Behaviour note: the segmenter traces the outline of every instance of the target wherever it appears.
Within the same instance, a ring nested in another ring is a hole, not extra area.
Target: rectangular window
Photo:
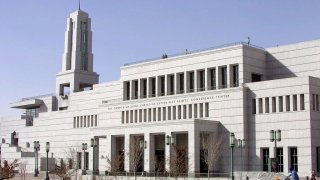
[[[194,92],[194,72],[192,71],[187,73],[189,74],[189,91],[187,92]]]
[[[142,110],[144,111],[143,115],[144,113],[144,122],[147,122],[147,109]]]
[[[161,108],[158,108],[158,121],[159,121],[163,120],[161,118]]]
[[[131,91],[133,91],[133,95],[132,99],[138,99],[138,80],[134,80],[133,82],[132,80],[132,84],[133,88],[132,86],[133,90]]]
[[[168,80],[168,85],[167,83],[168,89],[168,95],[173,95],[174,93],[174,75],[168,75],[167,78],[168,76],[167,82]]]
[[[121,116],[121,123],[124,124],[124,111],[122,111]]]
[[[76,117],[74,117],[73,126],[73,128],[76,128]]]
[[[205,103],[205,117],[209,117],[209,103]]]
[[[281,96],[279,96],[279,112],[283,112],[283,97]]]
[[[83,127],[83,116],[81,116],[80,119],[80,127]]]
[[[149,79],[150,85],[150,97],[155,97],[156,95],[156,79],[157,78],[153,77]]]
[[[141,86],[141,97],[139,98],[146,98],[147,96],[147,79],[143,79],[140,81],[141,85],[140,88]]]
[[[304,98],[304,94],[300,94],[300,110],[305,110],[305,105]]]
[[[166,107],[163,107],[163,112],[162,110],[163,116],[163,121],[166,121]]]
[[[211,68],[210,70],[209,68],[209,85],[210,83],[209,87],[210,85],[209,89],[212,90],[216,89],[216,69],[215,68]]]
[[[227,67],[221,67],[221,75],[220,73],[221,77],[221,88],[227,88]]]
[[[256,99],[252,99],[252,114],[256,114]]]
[[[186,109],[187,111],[187,106],[185,105],[183,105],[183,119],[186,119],[187,114]]]
[[[142,109],[140,109],[139,112],[139,121],[141,124],[142,120]]]
[[[160,78],[160,96],[164,96],[165,94],[165,78],[166,77],[162,76]]]
[[[189,104],[189,111],[188,115],[189,114],[188,116],[191,120],[192,116],[193,109],[192,106],[193,108],[192,104]]]
[[[312,94],[312,110],[315,110],[315,94]]]
[[[290,150],[290,168],[291,166],[294,170],[298,171],[298,156],[297,147],[291,147]]]
[[[130,123],[133,123],[133,117],[134,119],[133,111],[134,110],[130,110]]]
[[[259,114],[263,113],[263,107],[262,98],[257,99],[259,100]]]
[[[262,75],[253,73],[251,75],[251,82],[258,82],[262,80]]]
[[[134,122],[137,123],[138,121],[138,111],[136,109],[134,112]]]
[[[262,170],[264,171],[268,171],[269,156],[269,148],[263,148],[261,149],[262,153]]]
[[[184,93],[184,73],[182,73],[178,75],[179,77],[179,93]]]
[[[265,98],[265,113],[269,113],[269,98]]]
[[[239,66],[238,65],[234,65],[232,66],[233,76],[233,80],[232,78],[233,82],[232,83],[233,87],[238,87],[239,85]]]
[[[148,122],[151,122],[152,117],[151,114],[151,108],[149,108],[148,111]]]
[[[179,105],[178,108],[178,118],[176,119],[181,119],[181,114],[182,110],[181,109],[181,105]]]
[[[293,105],[293,111],[297,111],[297,95],[293,95],[293,103],[292,101]]]
[[[79,115],[77,118],[77,128],[79,128],[80,122],[79,123],[80,119],[79,121]]]
[[[202,118],[203,116],[203,103],[200,103],[199,106],[200,110],[199,108],[200,113],[199,111],[199,117]]]
[[[84,126],[85,128],[86,126],[86,121],[87,123],[86,118],[86,116],[84,116],[84,122],[83,120]]]
[[[156,122],[156,108],[153,108],[153,118],[152,116],[154,122],[155,120]]]
[[[168,106],[168,120],[171,120],[171,106]]]
[[[279,172],[283,172],[283,148],[277,148],[277,155],[278,169]]]
[[[197,114],[198,109],[197,104],[194,104],[194,118],[197,118],[198,116],[198,112]]]
[[[276,97],[272,97],[272,111],[273,113],[276,112],[277,107],[276,106]]]
[[[176,106],[173,106],[173,120],[176,120]]]
[[[126,111],[126,122],[128,125],[129,121],[129,111]]]
[[[198,82],[199,80],[198,85],[198,91],[204,91],[205,89],[205,71],[203,70],[198,70],[198,77],[199,75]]]
[[[286,111],[290,111],[290,95],[285,96],[286,98]]]
[[[96,114],[95,116],[95,125],[96,127],[98,123],[98,119]]]
[[[124,91],[125,91],[124,93],[125,97],[124,95],[124,100],[130,100],[130,81],[126,81],[128,82],[124,82]]]

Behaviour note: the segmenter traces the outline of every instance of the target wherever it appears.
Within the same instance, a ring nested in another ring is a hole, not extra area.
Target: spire
[[[81,10],[81,0],[78,0],[78,10]]]

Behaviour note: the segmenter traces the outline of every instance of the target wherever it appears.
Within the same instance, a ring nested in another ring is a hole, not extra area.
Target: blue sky
[[[193,50],[211,47],[233,42],[244,41],[250,36],[252,44],[268,47],[316,39],[320,39],[320,1],[316,0],[240,0],[163,0],[159,1],[149,0],[82,0],[82,9],[90,14],[92,20],[94,65],[94,70],[100,74],[100,82],[106,82],[119,79],[120,72],[119,67],[125,63],[156,57],[160,57],[164,53],[170,54],[181,53],[186,49]],[[55,92],[55,74],[61,70],[61,65],[64,41],[64,32],[66,28],[66,19],[70,13],[77,9],[77,0],[0,0],[0,60],[1,64],[0,77],[1,94],[0,99],[0,116],[19,114],[18,110],[10,110],[9,103],[19,100],[21,98]]]

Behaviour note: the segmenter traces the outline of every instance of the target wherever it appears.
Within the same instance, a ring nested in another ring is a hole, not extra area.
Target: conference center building
[[[86,12],[78,10],[70,14],[67,23],[61,71],[56,74],[56,93],[21,99],[9,105],[13,108],[22,109],[22,114],[16,117],[1,118],[0,125],[1,147],[1,161],[18,159],[27,165],[27,172],[33,173],[35,169],[34,141],[39,141],[40,145],[39,157],[41,169],[46,155],[46,142],[50,142],[49,158],[60,164],[62,158],[66,163],[70,157],[66,152],[71,149],[75,150],[77,168],[95,172],[113,171],[115,162],[124,161],[116,166],[122,172],[169,172],[175,169],[173,160],[183,156],[183,171],[190,176],[209,171],[215,173],[225,173],[245,171],[268,171],[269,161],[276,160],[277,171],[285,173],[292,167],[302,176],[310,175],[310,170],[320,171],[320,113],[319,109],[320,83],[320,40],[316,40],[268,48],[264,48],[245,42],[234,43],[197,51],[189,51],[173,56],[165,54],[159,58],[129,63],[122,66],[119,80],[105,83],[99,83],[99,75],[93,69],[91,20]],[[214,150],[210,167],[205,161],[205,156]],[[83,152],[82,143],[87,143],[87,149]]]

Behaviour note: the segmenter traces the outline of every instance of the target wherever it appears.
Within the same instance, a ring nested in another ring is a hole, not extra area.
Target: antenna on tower
[[[78,10],[81,10],[81,0],[78,0]]]

